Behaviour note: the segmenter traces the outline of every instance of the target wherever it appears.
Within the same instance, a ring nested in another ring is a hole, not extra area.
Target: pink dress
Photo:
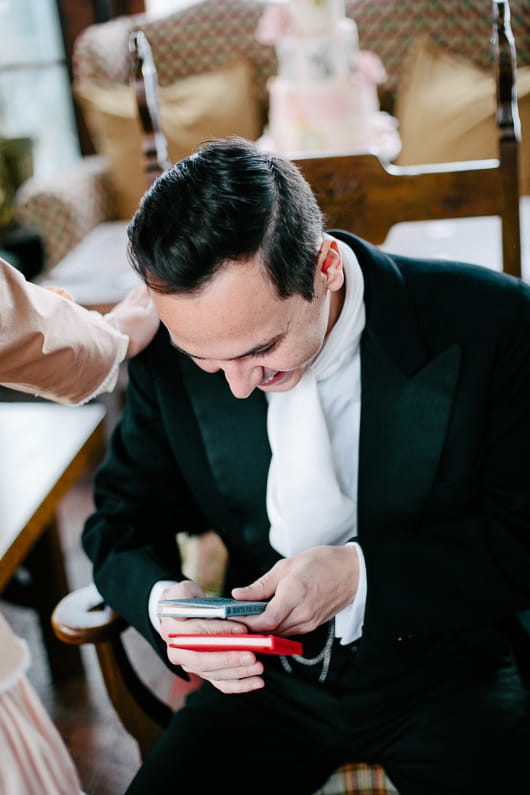
[[[29,654],[26,644],[14,634],[2,615],[0,616],[0,794],[8,795],[80,795],[81,791],[78,776],[68,752],[57,730],[25,674],[29,664]]]
[[[86,401],[107,387],[125,355],[128,338],[114,329],[97,313],[87,311],[68,300],[26,281],[23,276],[0,257],[0,383],[25,392],[35,393],[57,401],[75,404]],[[78,795],[81,791],[76,770],[61,737],[25,674],[29,664],[29,654],[25,642],[16,636],[0,613],[0,795]]]

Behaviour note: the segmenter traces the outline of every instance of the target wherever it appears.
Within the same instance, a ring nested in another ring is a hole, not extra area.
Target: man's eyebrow
[[[230,357],[222,361],[230,361],[243,359],[247,357],[259,354],[276,346],[285,335],[284,333],[280,333],[266,342],[261,344],[246,352],[234,357]],[[186,351],[176,344],[170,337],[170,342],[173,348],[190,358],[200,360],[212,358],[211,357],[197,356]]]

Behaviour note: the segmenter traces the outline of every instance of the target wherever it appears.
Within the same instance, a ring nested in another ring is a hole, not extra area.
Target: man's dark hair
[[[154,291],[167,294],[198,291],[228,261],[243,262],[258,254],[279,296],[283,298],[299,293],[308,301],[313,297],[315,265],[323,224],[322,215],[309,186],[293,163],[275,154],[261,151],[248,140],[233,138],[207,141],[196,153],[178,162],[158,179],[144,196],[128,228],[130,260],[134,268]]]

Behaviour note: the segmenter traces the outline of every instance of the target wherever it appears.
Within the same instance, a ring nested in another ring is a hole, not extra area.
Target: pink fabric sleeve
[[[99,313],[90,312],[66,298],[26,281],[22,275],[5,261],[0,258],[0,384],[68,404],[78,404],[96,394],[123,357],[123,335],[108,324]]]
[[[1,650],[0,667],[0,794],[9,795],[80,795],[80,786],[76,770],[62,739],[34,689],[27,679],[25,673],[29,663],[29,655],[26,643],[15,635],[0,613],[0,646]]]
[[[0,747],[2,751],[2,762],[0,766],[0,792],[6,795],[77,795],[81,792],[78,778],[74,765],[58,732],[31,685],[24,675],[10,689],[0,694]]]

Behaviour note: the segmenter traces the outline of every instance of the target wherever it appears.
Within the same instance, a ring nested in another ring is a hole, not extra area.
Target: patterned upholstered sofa
[[[102,94],[102,86],[117,91],[127,86],[129,64],[127,43],[130,31],[137,25],[145,31],[154,52],[161,91],[171,91],[177,82],[188,101],[191,94],[208,102],[208,96],[223,95],[207,107],[222,108],[230,97],[241,97],[232,110],[234,118],[248,120],[242,132],[237,122],[209,118],[201,128],[203,108],[188,111],[198,117],[198,124],[190,130],[188,120],[177,122],[174,132],[175,149],[169,151],[175,160],[189,152],[193,133],[200,138],[233,132],[258,137],[267,119],[267,79],[277,70],[274,50],[256,43],[254,31],[265,4],[264,0],[206,0],[163,19],[150,20],[144,15],[124,17],[87,28],[79,37],[74,50],[74,84],[86,118],[91,118],[97,151],[105,153],[81,159],[77,166],[44,181],[34,179],[23,185],[18,194],[17,213],[21,223],[40,232],[44,243],[48,269],[55,265],[100,222],[130,216],[140,188],[130,191],[115,182],[135,168],[118,165],[113,173],[109,158],[131,145],[137,171],[141,167],[132,136],[122,130],[111,144],[101,134],[101,104],[115,105],[117,101]],[[494,156],[492,133],[485,131],[486,143],[477,145],[477,120],[472,116],[473,138],[469,139],[460,130],[460,149],[450,150],[445,132],[437,137],[424,132],[417,119],[430,120],[431,129],[440,127],[433,115],[449,103],[432,102],[422,115],[418,107],[418,95],[408,98],[415,111],[411,121],[403,89],[414,66],[414,58],[424,57],[414,74],[425,74],[425,80],[440,80],[440,88],[448,88],[440,74],[440,65],[461,83],[456,67],[467,69],[468,85],[477,85],[477,79],[491,74],[490,30],[490,6],[487,0],[447,0],[435,4],[430,0],[346,0],[347,12],[357,21],[361,48],[377,52],[386,68],[389,77],[381,87],[381,106],[391,112],[404,110],[400,121],[404,156],[420,152],[420,160],[404,160],[400,162],[431,162],[447,158],[447,149],[453,160]],[[526,0],[510,0],[512,23],[521,71],[530,71],[530,3]],[[223,74],[216,86],[203,80],[243,59],[247,67],[245,75],[238,74],[238,91],[232,89],[234,74]],[[524,177],[523,192],[530,192],[530,174]],[[433,96],[432,83],[422,94],[422,100]],[[418,53],[418,45],[428,42],[428,49]],[[530,97],[530,74],[526,75],[527,92]],[[119,201],[126,194],[133,205]],[[432,148],[420,151],[420,142]],[[454,110],[462,115],[462,103]],[[492,115],[493,99],[487,112]],[[447,64],[443,58],[457,59]],[[127,113],[133,112],[128,101]]]

